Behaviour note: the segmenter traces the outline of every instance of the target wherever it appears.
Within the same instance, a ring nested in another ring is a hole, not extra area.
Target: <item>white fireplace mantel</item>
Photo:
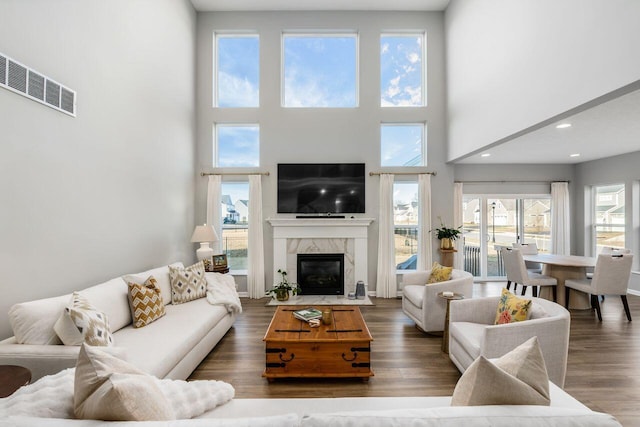
[[[371,218],[317,218],[312,219],[304,218],[271,218],[266,220],[273,228],[273,242],[274,270],[281,269],[293,269],[287,265],[287,240],[292,239],[353,239],[354,245],[354,272],[353,270],[355,280],[363,280],[367,283],[368,265],[367,267],[368,227],[375,220]]]

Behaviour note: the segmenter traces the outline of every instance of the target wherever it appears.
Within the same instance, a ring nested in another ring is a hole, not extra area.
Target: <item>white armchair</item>
[[[401,282],[403,295],[402,300],[402,308],[404,313],[416,323],[417,327],[426,332],[442,332],[444,328],[444,323],[446,311],[446,300],[436,296],[441,291],[450,291],[462,294],[467,298],[471,298],[473,289],[473,276],[465,271],[453,269],[450,280],[426,285],[432,270],[404,274]]]
[[[529,320],[499,325],[494,325],[499,296],[451,301],[450,310],[449,341],[449,357],[462,373],[463,373],[480,354],[487,358],[495,358],[500,357],[533,336],[537,336],[540,344],[550,380],[562,388],[565,380],[568,352],[570,324],[570,314],[564,307],[551,301],[533,297]]]

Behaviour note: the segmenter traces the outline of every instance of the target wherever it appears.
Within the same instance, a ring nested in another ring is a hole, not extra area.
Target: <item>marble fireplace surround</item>
[[[297,253],[341,253],[345,254],[344,265],[345,272],[344,279],[345,293],[355,291],[355,283],[359,280],[367,282],[367,267],[368,227],[373,222],[373,218],[354,218],[342,219],[338,218],[304,219],[299,218],[271,219],[267,220],[273,228],[273,261],[274,271],[285,269],[291,282],[297,282]]]

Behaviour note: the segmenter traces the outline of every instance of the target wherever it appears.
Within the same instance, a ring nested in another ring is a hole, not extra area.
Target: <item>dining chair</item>
[[[512,247],[520,250],[523,255],[534,255],[538,254],[538,248],[536,243],[512,243]],[[528,271],[534,273],[542,273],[542,264],[530,261],[524,261]]]
[[[610,295],[620,295],[628,321],[632,320],[626,296],[633,258],[633,254],[602,254],[601,252],[597,259],[592,279],[569,279],[565,280],[565,307],[568,307],[569,301],[570,289],[574,289],[591,295],[591,303],[597,314],[599,320],[602,321],[602,319],[599,296]]]
[[[501,254],[504,261],[507,278],[507,290],[511,283],[523,285],[521,296],[525,294],[527,286],[532,286],[532,292],[534,297],[538,297],[538,287],[543,286],[552,286],[553,296],[553,300],[557,302],[557,279],[537,273],[528,272],[520,249],[506,248],[502,248]]]
[[[626,248],[622,248],[607,246],[605,246],[601,248],[600,254],[629,254],[631,253],[631,249]],[[591,269],[587,269],[587,273],[586,274],[588,279],[592,279],[593,277],[593,268],[589,268]],[[604,299],[604,294],[602,297],[603,301]]]

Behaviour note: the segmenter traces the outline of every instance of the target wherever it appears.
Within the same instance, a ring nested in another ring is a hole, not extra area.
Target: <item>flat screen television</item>
[[[302,164],[278,164],[278,189],[277,208],[278,213],[316,214],[359,213],[365,213],[365,165],[361,163],[331,163],[315,164],[306,163]]]

